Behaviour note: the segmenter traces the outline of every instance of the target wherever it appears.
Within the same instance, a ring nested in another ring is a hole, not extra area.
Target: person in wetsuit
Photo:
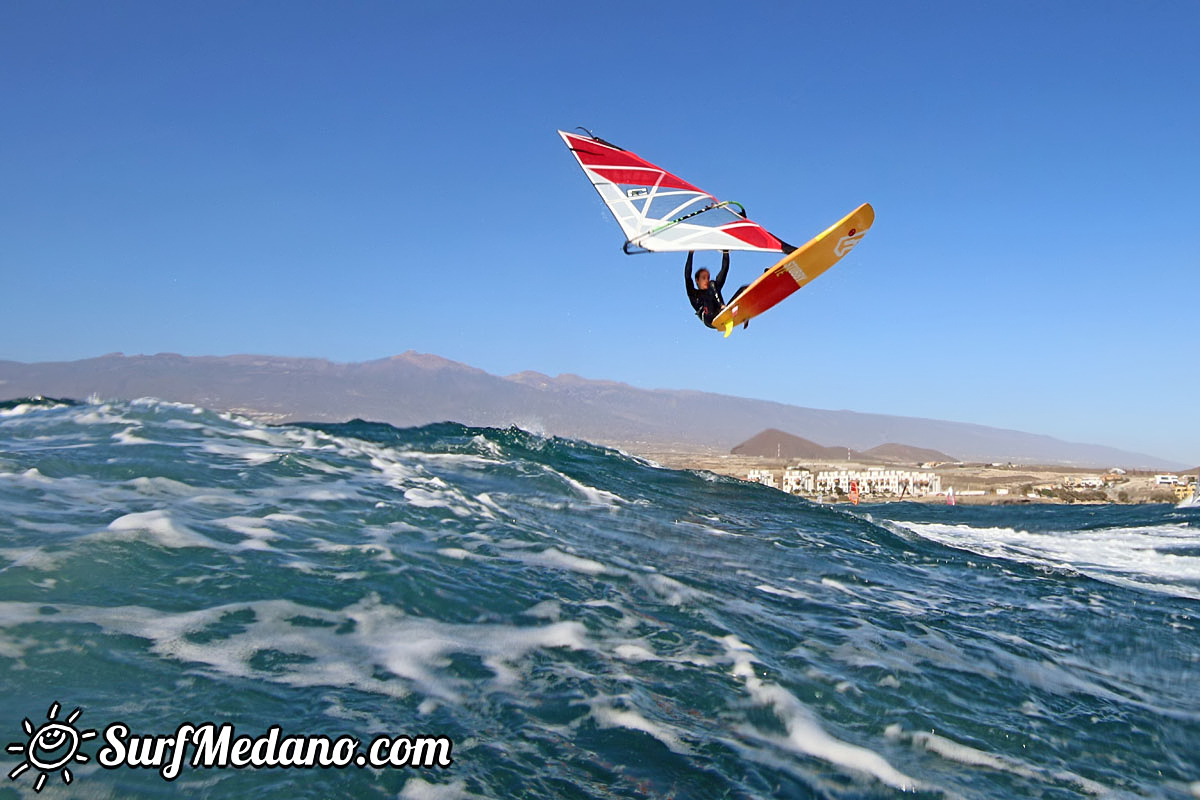
[[[716,278],[711,280],[709,269],[701,267],[697,272],[694,285],[692,273],[694,252],[689,252],[685,264],[685,287],[690,302],[700,320],[708,327],[712,327],[712,321],[725,305],[721,292],[727,277],[730,263],[729,251],[722,251],[722,266]]]
[[[715,280],[710,280],[709,269],[703,268],[697,271],[694,286],[692,275],[694,251],[689,251],[685,264],[685,288],[690,302],[700,320],[707,326],[713,328],[712,321],[726,305],[721,293],[726,279],[730,263],[730,255],[728,250],[722,250],[722,267]],[[793,246],[779,239],[782,253],[789,254],[797,249]],[[750,284],[745,284],[738,288],[731,298],[730,303],[734,302]],[[745,220],[746,214],[744,207],[740,206],[733,212]],[[748,328],[748,320],[742,326]],[[771,268],[767,267],[764,272]]]

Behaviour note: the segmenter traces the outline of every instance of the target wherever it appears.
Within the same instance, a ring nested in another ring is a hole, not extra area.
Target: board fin
[[[731,333],[733,328],[733,324],[732,320],[725,322],[723,338],[728,338]]]

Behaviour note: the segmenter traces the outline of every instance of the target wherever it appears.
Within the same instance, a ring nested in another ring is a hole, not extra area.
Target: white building
[[[784,470],[782,480],[782,491],[792,494],[805,493],[810,494],[814,492],[815,484],[814,475],[810,470],[800,467],[790,467]]]
[[[773,472],[769,470],[763,470],[755,469],[748,472],[747,481],[755,482],[773,488],[779,488]]]
[[[1155,484],[1160,486],[1165,485],[1177,485],[1179,482],[1179,478],[1177,475],[1169,474],[1161,474],[1155,476]]]
[[[1065,481],[1065,485],[1074,488],[1103,488],[1104,482],[1100,476],[1088,476],[1076,476]]]
[[[941,479],[937,474],[930,472],[890,469],[876,467],[865,470],[848,470],[822,471],[817,474],[815,482],[815,490],[820,493],[841,491],[848,494],[852,482],[856,483],[860,495],[926,496],[941,493]]]

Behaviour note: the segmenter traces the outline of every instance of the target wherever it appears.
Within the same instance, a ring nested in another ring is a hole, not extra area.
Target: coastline
[[[863,494],[861,503],[913,502],[933,504],[946,504],[946,490],[953,486],[957,503],[972,505],[1064,504],[1174,504],[1179,501],[1171,487],[1155,485],[1156,472],[1132,470],[1113,476],[1099,488],[1087,488],[1076,485],[1090,479],[1103,479],[1108,470],[1054,465],[1027,465],[967,463],[941,464],[926,468],[913,464],[885,464],[859,461],[811,462],[736,455],[710,448],[675,448],[638,443],[619,443],[621,449],[670,468],[701,470],[745,480],[751,470],[766,470],[779,477],[785,468],[799,466],[815,472],[823,470],[866,470],[879,467],[932,472],[941,479],[942,491],[935,494],[899,497]],[[849,501],[826,494],[825,502]],[[816,495],[800,494],[808,499],[816,499]]]

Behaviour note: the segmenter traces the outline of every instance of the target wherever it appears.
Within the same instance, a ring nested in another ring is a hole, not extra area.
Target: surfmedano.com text
[[[178,777],[185,762],[193,768],[303,768],[448,768],[453,764],[451,739],[444,736],[376,736],[365,749],[360,750],[361,741],[351,736],[297,735],[282,736],[281,726],[271,726],[265,735],[257,737],[236,734],[233,724],[208,722],[197,725],[184,722],[170,735],[134,735],[125,723],[115,722],[104,728],[103,737],[106,744],[97,754],[98,764],[107,769],[126,767],[157,769],[164,780],[171,781]],[[191,759],[185,759],[190,748]]]

